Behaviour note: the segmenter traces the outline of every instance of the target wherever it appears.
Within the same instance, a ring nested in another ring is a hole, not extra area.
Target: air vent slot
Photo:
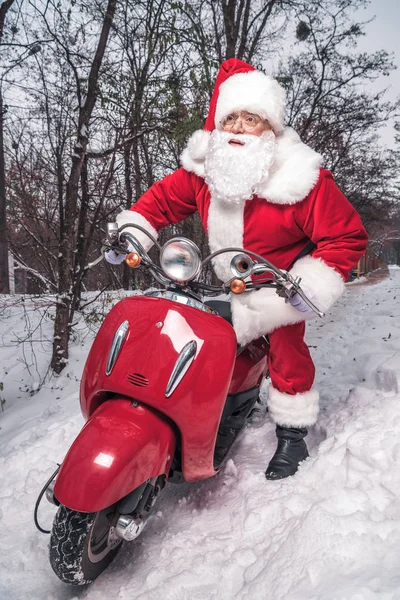
[[[128,374],[127,378],[130,383],[136,386],[143,387],[147,386],[149,384],[149,380],[144,376],[142,374],[136,373],[130,373],[132,374]]]

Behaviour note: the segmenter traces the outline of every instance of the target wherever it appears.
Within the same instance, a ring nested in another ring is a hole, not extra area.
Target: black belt
[[[288,268],[288,269],[292,268],[296,261],[305,256],[311,253],[317,246],[315,243],[310,240],[309,241],[306,245],[296,256]]]

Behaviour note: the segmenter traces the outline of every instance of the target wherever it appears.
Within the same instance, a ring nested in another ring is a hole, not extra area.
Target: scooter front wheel
[[[50,546],[50,563],[55,573],[63,582],[76,585],[85,585],[91,583],[107,567],[121,549],[122,541],[115,533],[115,527],[117,516],[116,506],[114,506],[95,513],[84,513],[72,510],[61,504],[55,516],[51,533]]]

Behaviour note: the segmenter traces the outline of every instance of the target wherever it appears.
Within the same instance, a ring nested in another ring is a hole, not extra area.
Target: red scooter
[[[197,245],[185,238],[174,238],[161,247],[149,236],[160,251],[160,265],[153,262],[136,237],[125,231],[127,227],[147,232],[134,224],[115,230],[110,224],[106,249],[111,247],[127,254],[126,261],[131,267],[146,267],[164,288],[121,300],[109,313],[96,336],[85,365],[80,390],[81,411],[87,421],[69,450],[62,464],[42,490],[34,513],[37,526],[37,508],[43,494],[58,507],[51,531],[50,546],[50,564],[61,581],[78,585],[91,583],[116,556],[124,540],[132,541],[142,532],[157,498],[167,482],[194,482],[214,476],[221,468],[233,444],[254,410],[259,397],[260,386],[267,373],[268,339],[263,337],[243,347],[238,346],[231,320],[229,302],[218,300],[203,301],[204,297],[230,293],[248,293],[261,287],[275,287],[278,293],[287,297],[297,291],[318,312],[299,287],[299,282],[258,255],[238,248],[229,248],[210,255],[202,263]],[[198,276],[216,255],[231,253],[232,279],[219,286],[199,282]],[[135,252],[126,252],[128,242]]]

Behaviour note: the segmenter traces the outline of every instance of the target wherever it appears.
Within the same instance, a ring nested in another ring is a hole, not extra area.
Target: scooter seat
[[[232,319],[231,307],[230,302],[218,300],[208,300],[204,303],[214,310],[222,317],[227,321],[233,326]]]

